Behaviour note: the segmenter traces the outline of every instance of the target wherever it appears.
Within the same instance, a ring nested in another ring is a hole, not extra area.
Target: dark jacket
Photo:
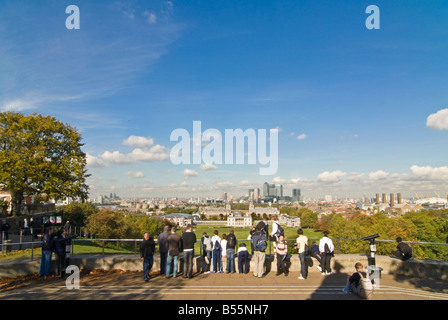
[[[197,239],[195,233],[192,231],[187,231],[182,234],[183,243],[183,249],[193,249]]]
[[[54,233],[49,234],[47,231],[43,236],[42,239],[42,250],[54,250],[54,237],[57,235]]]
[[[170,234],[169,232],[163,231],[158,237],[159,252],[162,253],[167,253],[168,249],[166,243],[167,239]]]
[[[237,241],[236,237],[233,233],[229,233],[227,236],[227,249],[235,249],[235,248],[237,245]],[[232,238],[233,240],[233,241],[231,240]]]
[[[166,242],[168,253],[171,256],[175,256],[179,255],[181,248],[181,237],[177,234],[170,234],[168,237]]]
[[[400,242],[397,246],[397,248],[401,254],[402,255],[402,259],[406,259],[406,260],[412,257],[412,251],[411,247],[407,244],[403,242]]]
[[[153,238],[149,238],[151,239],[145,240],[143,241],[140,246],[140,256],[143,258],[153,255],[155,251],[155,242]]]

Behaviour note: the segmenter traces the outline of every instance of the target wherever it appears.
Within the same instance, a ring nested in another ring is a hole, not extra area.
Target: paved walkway
[[[148,283],[143,281],[141,272],[92,272],[88,274],[81,274],[80,289],[68,290],[63,279],[52,277],[45,280],[34,277],[24,277],[12,282],[0,282],[0,299],[53,300],[61,299],[78,300],[195,300],[203,301],[210,300],[257,300],[261,301],[276,300],[361,300],[356,295],[343,293],[342,289],[348,275],[343,273],[324,276],[318,273],[311,273],[307,280],[301,280],[297,279],[298,274],[292,272],[287,278],[283,275],[277,276],[272,272],[261,279],[253,277],[251,273],[245,275],[235,274],[197,274],[191,279],[185,279],[181,277],[167,279],[163,276],[154,273]],[[426,280],[388,275],[383,275],[372,300],[448,300],[448,283],[441,281]]]

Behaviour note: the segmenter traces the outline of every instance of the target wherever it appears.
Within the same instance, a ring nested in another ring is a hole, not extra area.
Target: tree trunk
[[[19,216],[20,216],[21,212],[21,205],[24,198],[23,193],[24,192],[18,191],[14,191],[16,192],[11,192],[11,198],[12,214],[14,217]]]

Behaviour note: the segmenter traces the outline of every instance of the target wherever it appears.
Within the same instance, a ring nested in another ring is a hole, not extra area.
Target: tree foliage
[[[83,227],[86,225],[87,219],[89,216],[99,211],[94,205],[88,202],[80,203],[73,202],[64,206],[57,211],[62,217],[63,222],[69,221],[71,225],[79,227]]]
[[[87,198],[88,187],[84,181],[87,177],[86,162],[86,156],[82,149],[81,136],[74,127],[63,123],[50,116],[44,116],[35,114],[27,115],[8,111],[0,113],[0,185],[11,193],[12,210],[15,215],[20,212],[20,205],[25,195],[46,194],[49,198],[56,199],[67,197],[79,197],[83,200]]]
[[[167,221],[160,219],[150,217],[146,215],[136,214],[131,214],[125,211],[117,211],[105,209],[95,213],[94,213],[88,217],[86,226],[90,233],[94,235],[98,238],[107,239],[133,239],[142,238],[143,233],[147,232],[155,237],[162,232],[164,225],[170,225]]]

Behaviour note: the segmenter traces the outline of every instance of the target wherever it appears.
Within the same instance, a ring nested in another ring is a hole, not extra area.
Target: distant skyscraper
[[[299,189],[292,189],[292,201],[299,201],[303,200],[301,198],[301,190]]]
[[[269,185],[266,181],[263,185],[263,197],[268,197],[269,195]]]

